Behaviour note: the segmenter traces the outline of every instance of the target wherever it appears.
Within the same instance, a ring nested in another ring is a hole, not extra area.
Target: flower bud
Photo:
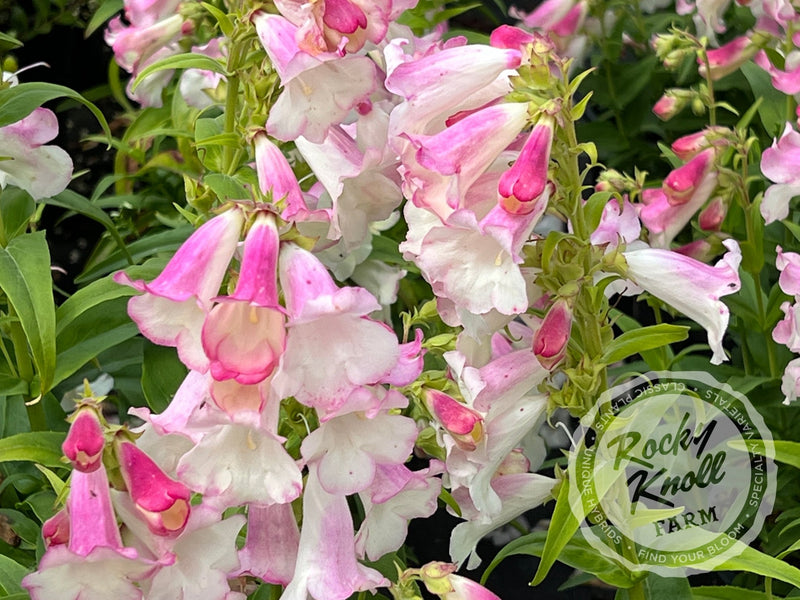
[[[517,160],[500,178],[498,189],[501,197],[500,204],[508,212],[514,214],[527,214],[536,209],[536,201],[544,192],[548,182],[548,172],[553,135],[553,131],[555,122],[553,116],[542,116],[534,127]]]
[[[430,410],[442,426],[451,436],[459,448],[466,451],[474,450],[483,437],[483,417],[476,411],[459,402],[443,392],[433,389],[427,389],[425,393],[425,399]]]
[[[533,351],[542,366],[546,369],[551,370],[566,357],[568,341],[570,337],[573,314],[568,301],[564,298],[560,298],[551,307],[538,330],[534,333],[533,344]]]
[[[70,535],[70,522],[68,513],[65,507],[63,508],[45,522],[42,527],[42,535],[46,549],[58,545],[63,545],[69,543]]]
[[[683,136],[674,141],[671,147],[673,151],[681,160],[688,161],[702,151],[710,147],[719,147],[728,145],[729,141],[726,136],[732,132],[727,128],[719,126],[713,126],[702,130],[702,131]]]
[[[698,219],[701,229],[708,231],[718,231],[727,213],[727,204],[722,197],[717,196],[706,206],[700,214]]]
[[[694,54],[694,50],[690,48],[681,48],[679,49],[673,50],[666,54],[662,60],[663,67],[670,71],[674,71],[680,68],[684,62],[690,55]]]
[[[91,472],[99,468],[102,461],[102,455],[105,444],[104,434],[97,410],[93,406],[83,405],[72,418],[72,423],[67,436],[62,445],[62,449],[65,455],[70,461],[75,469],[84,472]]]
[[[683,110],[692,99],[694,95],[691,91],[678,88],[671,88],[666,91],[653,107],[654,114],[660,119],[666,121],[673,117]]]
[[[131,442],[121,442],[118,447],[120,468],[131,499],[152,533],[163,536],[181,534],[189,518],[191,492],[185,485],[172,479],[165,474],[148,455]]]

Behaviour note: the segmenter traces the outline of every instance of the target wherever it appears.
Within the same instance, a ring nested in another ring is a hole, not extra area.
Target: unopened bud
[[[62,445],[62,449],[65,455],[70,461],[75,469],[84,472],[92,472],[99,468],[102,461],[102,455],[105,445],[104,432],[97,409],[92,406],[84,405],[78,409],[72,419],[72,423],[67,436]]]
[[[425,398],[428,406],[435,418],[450,435],[458,447],[466,451],[474,450],[483,437],[483,418],[481,414],[456,400],[443,392],[433,389],[426,389]]]

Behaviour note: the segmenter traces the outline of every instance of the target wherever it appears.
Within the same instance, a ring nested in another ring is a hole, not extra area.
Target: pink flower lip
[[[363,11],[357,6],[348,0],[325,0],[325,12],[323,16],[323,22],[330,28],[342,33],[351,34],[359,29],[363,29],[367,27],[367,18]]]
[[[161,470],[151,458],[131,442],[122,442],[119,446],[120,467],[131,498],[140,514],[154,534],[164,536],[180,534],[186,525],[190,512],[190,491],[185,485],[170,478]]]
[[[662,190],[666,195],[670,204],[675,205],[683,204],[689,201],[706,174],[713,168],[716,152],[715,148],[709,148],[697,155],[684,165],[673,170],[665,179],[662,186]]]

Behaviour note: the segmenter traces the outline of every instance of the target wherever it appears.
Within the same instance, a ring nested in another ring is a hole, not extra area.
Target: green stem
[[[755,293],[756,297],[759,319],[763,332],[767,325],[766,320],[767,316],[763,298],[763,292],[761,284],[760,273],[757,269],[747,270],[751,276],[756,287]],[[774,346],[771,336],[765,336],[770,376],[774,378],[778,376],[778,369]],[[746,213],[746,223],[747,239],[751,244],[755,244],[755,234],[753,230],[752,220],[753,206],[748,206]],[[760,218],[759,214],[754,218]]]
[[[239,89],[239,79],[238,75],[231,75],[228,79],[227,94],[226,98],[224,132],[227,133],[235,133],[237,121],[237,112]],[[223,168],[226,173],[232,172],[234,165],[234,148],[226,144],[223,148]]]
[[[766,312],[764,304],[762,291],[758,272],[750,273],[756,285],[756,295],[760,321],[762,322],[762,327],[766,327]],[[778,370],[773,343],[770,336],[766,336],[765,335],[770,376],[774,378],[778,376]]]
[[[709,100],[708,106],[709,110],[709,123],[712,127],[716,125],[716,106],[713,81],[711,74],[710,62],[704,47],[702,53],[703,60],[706,70],[706,75],[705,79],[708,90]]]
[[[9,305],[9,314],[12,318],[9,328],[10,337],[13,345],[19,377],[30,384],[34,376],[34,369],[28,351],[27,339],[19,321],[15,319],[16,315],[13,307]],[[30,394],[24,394],[24,399],[30,424],[31,431],[43,431],[47,429],[45,412],[40,397],[34,400]]]
[[[766,578],[765,579],[765,593],[767,597],[768,600],[772,600],[773,599],[772,590],[772,578],[768,577]]]
[[[574,234],[584,241],[588,241],[590,233],[587,229],[582,203],[581,192],[582,183],[578,161],[578,153],[568,161],[567,167],[568,189],[573,193],[569,217],[572,222]],[[578,145],[577,136],[573,120],[568,120],[564,127],[570,152],[574,152]],[[569,108],[564,114],[569,114]]]

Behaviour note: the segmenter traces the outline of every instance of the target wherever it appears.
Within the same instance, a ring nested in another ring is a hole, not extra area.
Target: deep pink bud
[[[713,167],[717,150],[710,148],[700,153],[684,165],[672,171],[664,180],[662,189],[671,205],[678,205],[683,204],[690,200],[696,189]]]
[[[98,413],[94,408],[86,406],[78,409],[77,413],[73,419],[68,435],[62,445],[62,449],[65,455],[70,461],[75,469],[84,472],[91,472],[99,468],[102,461],[102,455],[105,444],[103,428],[100,422]]]
[[[168,477],[149,456],[131,442],[122,442],[119,446],[119,458],[121,471],[130,496],[140,515],[154,534],[164,536],[181,534],[189,518],[191,492],[185,485]]]
[[[692,98],[692,94],[689,90],[673,89],[668,89],[656,103],[653,108],[654,114],[660,119],[666,121],[670,119],[683,110],[688,104]]]
[[[69,516],[66,508],[63,508],[45,522],[42,527],[42,536],[44,540],[46,548],[59,545],[63,545],[69,543],[70,535],[70,525]]]
[[[545,190],[548,180],[548,170],[550,159],[550,153],[553,139],[554,119],[550,116],[543,116],[535,125],[516,162],[501,176],[498,187],[501,198],[500,203],[505,210],[513,214],[527,214],[536,209],[536,201]]]
[[[429,388],[425,393],[428,407],[442,426],[452,437],[459,448],[466,451],[473,451],[483,436],[483,417],[476,411],[459,402],[444,392]]]
[[[732,132],[727,128],[719,126],[715,126],[704,129],[699,132],[683,136],[674,141],[671,148],[676,155],[683,161],[688,161],[702,151],[708,148],[728,145],[728,140],[725,135]]]
[[[718,231],[727,213],[727,204],[722,197],[717,196],[712,200],[700,214],[698,219],[700,227],[706,231]]]
[[[566,355],[568,342],[570,337],[572,322],[572,310],[568,301],[561,297],[551,307],[538,330],[534,333],[533,344],[533,351],[543,367],[551,371]]]

